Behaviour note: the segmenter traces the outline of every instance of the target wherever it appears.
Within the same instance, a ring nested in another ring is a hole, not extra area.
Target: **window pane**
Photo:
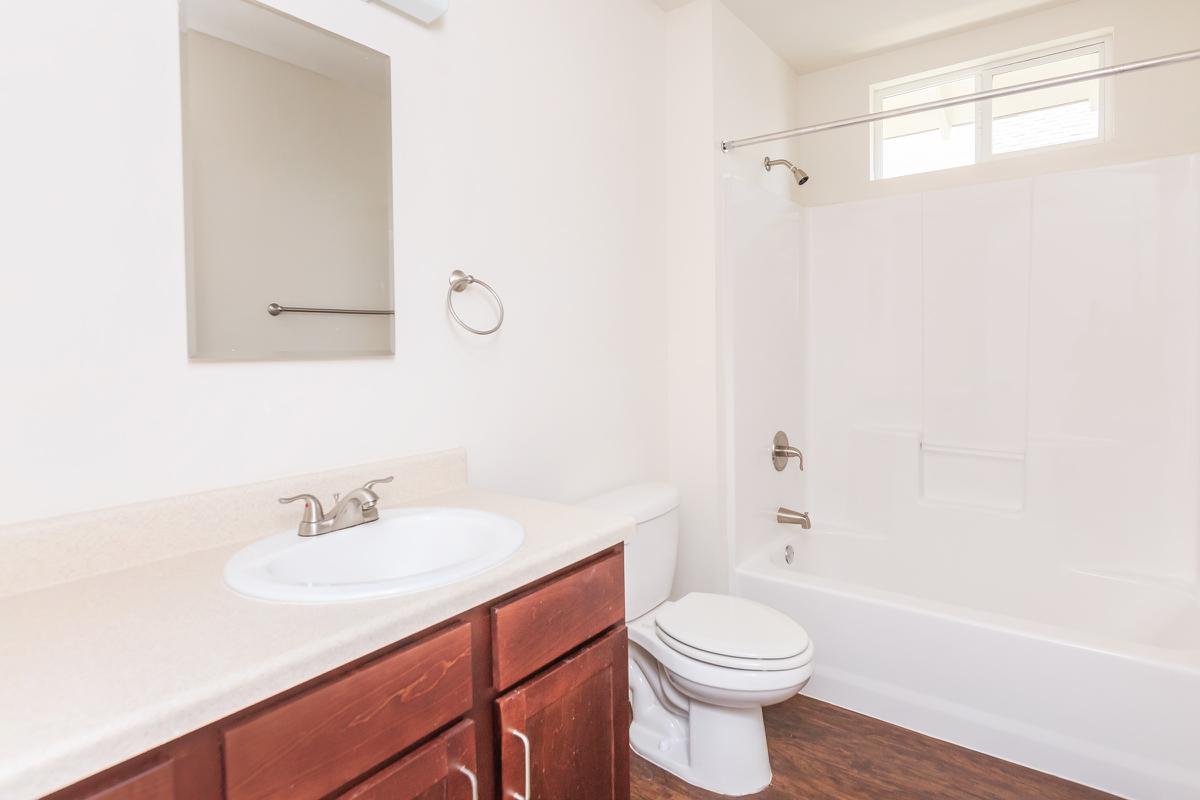
[[[992,152],[999,154],[1097,138],[1099,133],[1100,80],[1093,80],[1006,97],[992,101]],[[997,73],[993,79],[993,88],[1001,88],[1098,68],[1102,65],[1100,54],[1093,52],[1059,60]]]
[[[975,104],[964,105],[900,117],[877,123],[875,134],[880,142],[879,157],[875,178],[889,178],[971,164],[975,162]],[[968,94],[977,90],[974,75],[882,99],[880,110],[890,110]]]

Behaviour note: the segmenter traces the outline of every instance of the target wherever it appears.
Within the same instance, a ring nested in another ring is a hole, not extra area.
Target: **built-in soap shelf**
[[[977,449],[920,442],[919,494],[923,501],[997,511],[1018,512],[1025,510],[1026,453]]]

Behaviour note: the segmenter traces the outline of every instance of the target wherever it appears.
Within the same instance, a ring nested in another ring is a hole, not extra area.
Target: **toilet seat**
[[[741,667],[730,667],[693,657],[669,645],[656,625],[656,616],[674,604],[667,602],[641,617],[627,624],[629,641],[643,648],[672,675],[691,683],[730,691],[755,694],[776,692],[789,687],[802,686],[811,674],[813,650],[811,646],[794,659],[797,665],[773,670],[759,669],[752,666],[753,660],[744,659],[737,662]]]
[[[811,660],[811,643],[806,631],[786,614],[759,603],[734,596],[694,592],[675,602],[664,603],[655,613],[655,626],[662,641],[676,651],[704,662],[735,669],[783,670],[801,666]]]
[[[692,647],[675,639],[660,629],[656,629],[656,634],[661,641],[673,650],[701,662],[731,669],[757,671],[776,671],[793,669],[805,666],[812,660],[813,653],[811,645],[800,653],[789,658],[749,659],[715,653]]]

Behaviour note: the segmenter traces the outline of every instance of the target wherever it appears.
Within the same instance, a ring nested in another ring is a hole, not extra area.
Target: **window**
[[[1098,79],[889,119],[872,124],[872,179],[883,179],[974,164],[1023,152],[1099,140],[1105,137],[1106,89]],[[911,77],[871,86],[872,112],[886,111],[1105,67],[1111,39],[1107,36],[994,59],[972,66],[958,66],[920,77]]]

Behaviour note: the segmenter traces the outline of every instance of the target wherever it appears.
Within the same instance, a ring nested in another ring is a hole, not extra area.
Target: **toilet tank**
[[[676,487],[666,484],[636,484],[584,500],[580,505],[632,517],[637,525],[626,539],[624,549],[625,601],[627,621],[640,617],[667,599],[672,587],[676,563],[679,530],[678,511],[679,499]]]

